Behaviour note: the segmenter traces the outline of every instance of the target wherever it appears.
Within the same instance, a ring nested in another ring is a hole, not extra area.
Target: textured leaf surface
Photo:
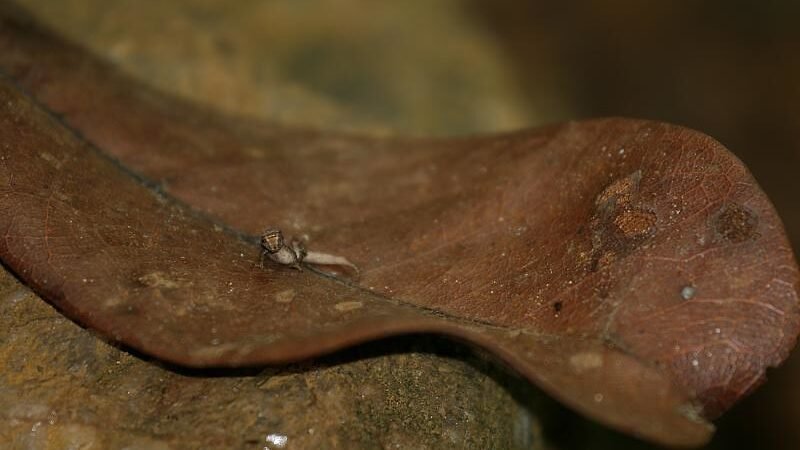
[[[0,174],[2,216],[0,253],[6,266],[72,317],[146,353],[188,366],[234,366],[293,361],[386,335],[425,331],[444,333],[486,347],[551,394],[584,413],[613,426],[663,443],[690,445],[706,440],[710,428],[699,416],[713,418],[759,383],[766,367],[780,363],[796,340],[798,322],[796,265],[775,212],[742,165],[716,142],[696,132],[653,122],[609,120],[569,124],[499,136],[446,140],[375,139],[288,129],[221,118],[159,96],[117,75],[111,68],[39,32],[13,14],[5,13],[0,30],[0,68],[120,164],[84,143],[6,82],[3,86],[0,119],[3,156]],[[258,246],[251,237],[267,226],[280,226],[287,234],[306,235],[309,248],[340,254],[360,265],[363,275],[356,285],[280,267],[257,268]]]

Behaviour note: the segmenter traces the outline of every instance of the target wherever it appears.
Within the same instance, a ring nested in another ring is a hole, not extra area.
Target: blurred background
[[[160,89],[230,113],[288,123],[377,134],[454,135],[491,132],[601,116],[625,116],[666,121],[697,129],[718,139],[745,162],[779,210],[795,249],[800,248],[800,24],[800,2],[721,0],[699,2],[604,0],[577,2],[514,0],[411,0],[387,2],[364,0],[163,0],[158,2],[90,0],[19,0],[44,23],[119,66],[128,73]],[[719,431],[708,448],[800,449],[800,354],[796,353],[782,368],[768,372],[769,382],[718,421]],[[592,424],[561,423],[551,433],[563,448],[648,447],[638,441],[605,435],[598,440]]]

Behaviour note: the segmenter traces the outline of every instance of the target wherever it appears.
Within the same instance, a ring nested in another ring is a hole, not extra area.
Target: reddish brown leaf
[[[609,120],[575,123],[506,135],[450,140],[373,139],[236,122],[166,99],[125,79],[110,68],[6,11],[0,17],[0,66],[43,103],[132,170],[158,182],[163,193],[155,193],[123,168],[84,144],[5,82],[1,90],[0,131],[4,144],[0,178],[5,239],[0,242],[0,256],[8,267],[74,318],[150,355],[188,366],[235,366],[292,361],[389,334],[430,331],[447,334],[485,347],[562,401],[597,420],[649,439],[675,445],[695,445],[707,439],[710,428],[699,416],[714,418],[762,381],[765,368],[782,362],[798,334],[797,269],[778,217],[745,168],[716,141],[693,131],[653,122]],[[309,248],[342,254],[363,270],[357,286],[279,267],[257,268],[258,248],[252,237],[267,226],[278,226],[291,235],[307,235]],[[174,201],[172,196],[219,219],[218,224]]]

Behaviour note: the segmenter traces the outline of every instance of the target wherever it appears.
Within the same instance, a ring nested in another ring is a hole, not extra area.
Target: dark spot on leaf
[[[758,216],[743,206],[735,203],[731,203],[722,207],[713,220],[713,224],[714,230],[719,237],[733,243],[739,243],[758,238],[759,234],[757,231],[758,223]]]
[[[625,205],[630,204],[633,198],[638,192],[640,183],[642,178],[642,174],[641,170],[637,170],[626,177],[616,180],[603,190],[597,198],[595,203],[598,205],[605,204],[612,200],[618,203]]]
[[[656,215],[650,211],[640,210],[625,210],[615,217],[614,223],[624,235],[629,238],[635,238],[648,235],[652,232],[656,222]]]
[[[557,301],[553,303],[553,309],[556,314],[560,313],[563,307],[563,303],[561,301]]]
[[[655,213],[640,203],[638,193],[642,175],[642,171],[636,171],[628,176],[614,182],[603,190],[596,198],[594,212],[590,220],[590,227],[592,231],[592,255],[590,267],[590,271],[596,271],[629,254],[650,238],[655,235],[656,229],[657,217]]]

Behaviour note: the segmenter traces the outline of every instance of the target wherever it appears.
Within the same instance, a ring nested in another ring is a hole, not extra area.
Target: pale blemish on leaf
[[[580,353],[576,353],[569,358],[569,361],[574,370],[579,373],[589,370],[601,368],[603,365],[603,357],[601,354],[594,352],[584,352]]]
[[[180,282],[169,277],[169,275],[163,272],[158,271],[156,272],[152,272],[142,276],[137,279],[143,286],[158,288],[174,289],[181,286]]]
[[[280,303],[289,303],[293,301],[296,295],[296,291],[293,289],[286,289],[275,294],[274,297],[275,302]]]
[[[363,303],[359,301],[349,301],[337,303],[334,307],[337,311],[344,312],[358,309],[363,306]]]

